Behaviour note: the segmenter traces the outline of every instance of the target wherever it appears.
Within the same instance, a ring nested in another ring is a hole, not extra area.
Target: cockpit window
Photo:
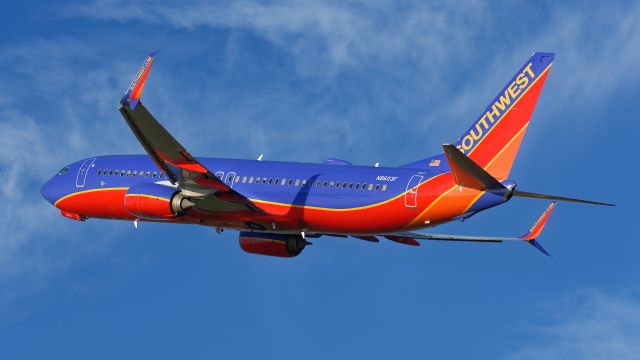
[[[58,175],[62,175],[68,172],[69,171],[69,167],[65,167],[61,169],[58,173]]]

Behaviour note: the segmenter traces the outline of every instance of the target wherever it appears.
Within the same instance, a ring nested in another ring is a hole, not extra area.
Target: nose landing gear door
[[[424,177],[421,174],[412,176],[407,185],[405,196],[405,206],[408,208],[417,208],[417,203],[418,187]]]

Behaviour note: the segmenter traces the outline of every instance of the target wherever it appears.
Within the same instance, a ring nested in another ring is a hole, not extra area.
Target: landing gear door
[[[418,187],[424,177],[421,174],[412,176],[407,185],[405,196],[405,206],[408,208],[417,208],[417,203]]]

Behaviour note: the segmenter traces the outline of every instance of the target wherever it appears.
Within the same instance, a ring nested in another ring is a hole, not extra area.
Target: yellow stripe
[[[516,134],[496,155],[484,168],[485,169],[489,168],[492,164],[511,144],[520,134],[528,128],[528,123],[524,125],[522,129],[517,132]]]
[[[503,120],[506,116],[515,106],[537,82],[551,68],[552,64],[550,64],[534,81],[531,85],[502,116],[487,133],[474,147],[467,156],[470,156],[478,147],[488,136],[493,129],[495,129],[498,123]],[[446,191],[440,196],[433,201],[431,205],[412,220],[409,223],[405,228],[405,229],[416,223],[417,220],[419,219],[431,208],[446,194],[450,193],[454,189],[458,186],[454,185],[453,187]],[[499,153],[495,155],[489,163],[490,164],[494,162],[497,158],[504,150],[522,131],[528,127],[528,122],[508,143],[507,145],[503,147]],[[465,211],[469,209],[479,198],[483,194],[481,193],[469,206]],[[488,165],[483,168],[487,169]]]
[[[337,212],[358,210],[370,208],[383,205],[387,203],[395,200],[401,197],[406,195],[407,191],[406,191],[392,198],[385,200],[381,202],[363,206],[350,208],[329,208],[312,206],[302,205],[289,204],[256,199],[248,199],[253,202],[266,204],[273,205],[277,205],[297,208],[319,210],[335,211]],[[431,178],[420,184],[421,186],[428,183],[437,178],[447,173],[443,173],[435,176]]]
[[[416,217],[406,225],[403,229],[409,228],[412,225],[434,206],[435,206],[437,202],[447,195],[452,191],[457,188],[457,185],[456,185],[444,192],[431,202],[431,204]]]
[[[69,194],[57,200],[54,204],[54,206],[57,206],[57,204],[66,199],[77,195],[93,192],[111,190],[128,190],[128,188],[126,187],[114,187],[112,188],[105,188],[95,189],[85,190]]]
[[[503,113],[501,117],[492,127],[479,142],[475,144],[474,148],[467,154],[464,155],[470,156],[478,147],[488,136],[497,126],[498,123],[503,120],[506,116],[516,105],[521,99],[525,97],[526,93],[537,83],[539,79],[541,79],[546,72],[548,72],[552,64],[550,64],[533,82],[513,104],[505,113]]]

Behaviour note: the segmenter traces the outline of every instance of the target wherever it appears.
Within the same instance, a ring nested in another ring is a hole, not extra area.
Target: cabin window
[[[349,187],[350,189],[353,188],[354,184],[351,182],[350,184],[349,182]]]
[[[368,183],[363,183],[362,186],[362,190],[366,190],[367,184]]]
[[[296,178],[294,186],[297,186],[295,187],[299,186],[300,182],[300,181],[301,180],[297,179]]]
[[[120,176],[124,176],[125,175],[125,171],[123,170],[120,171]]]
[[[102,174],[102,170],[100,168],[97,172],[97,175],[101,175]]]
[[[324,187],[327,187],[328,183],[328,181],[324,181],[323,184]]]
[[[157,176],[157,172],[154,171],[152,174],[152,178],[156,178]]]
[[[332,188],[334,185],[334,181],[330,181],[329,183],[329,187]]]
[[[382,187],[382,191],[386,191],[387,189],[387,184],[384,184]]]
[[[377,192],[380,188],[380,185],[378,184],[376,184],[375,189]]]
[[[142,177],[144,176],[144,170],[140,170],[139,172],[139,176]]]
[[[293,180],[293,179],[289,179],[288,182],[289,187],[291,184],[292,186]]]
[[[369,184],[368,189],[370,192],[373,188],[373,184]]]
[[[347,187],[347,183],[345,182],[343,182],[342,187],[345,188]]]
[[[131,176],[131,170],[127,170],[126,175],[127,177]]]
[[[249,178],[248,183],[251,183],[249,184],[253,183],[254,177],[252,176],[250,177]]]
[[[145,175],[146,178],[149,178],[151,174],[150,171],[147,171]]]
[[[273,183],[273,179],[271,178],[269,178],[268,183],[271,184]]]
[[[137,176],[137,170],[134,170],[132,174],[132,176]]]

